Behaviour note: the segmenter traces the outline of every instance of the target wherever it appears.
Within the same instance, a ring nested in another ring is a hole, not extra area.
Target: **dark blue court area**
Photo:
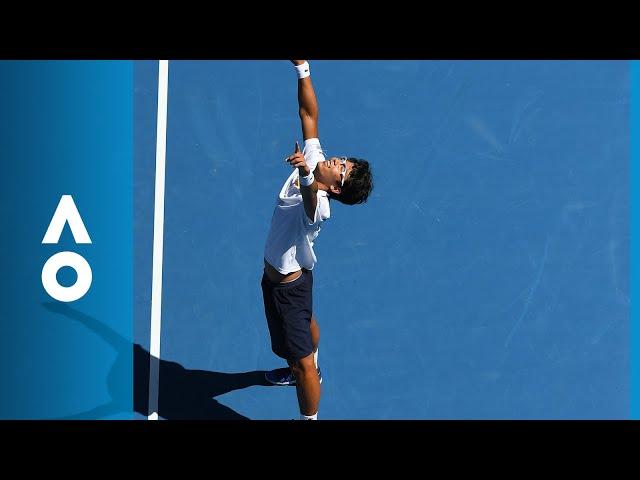
[[[622,419],[630,416],[630,303],[629,299],[630,173],[630,63],[618,61],[309,61],[320,110],[319,137],[328,156],[348,155],[370,160],[376,183],[368,203],[351,207],[332,201],[330,214],[315,244],[314,308],[321,330],[319,362],[323,375],[319,419]],[[282,160],[302,138],[297,106],[297,81],[289,61],[169,61],[169,76],[159,416],[165,419],[298,419],[295,388],[264,385],[263,372],[285,364],[271,352],[260,287],[264,247],[276,196],[291,169]],[[152,266],[158,62],[135,62],[135,302],[136,418],[146,419]]]

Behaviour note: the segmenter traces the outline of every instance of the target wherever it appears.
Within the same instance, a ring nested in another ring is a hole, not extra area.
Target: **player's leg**
[[[315,314],[312,314],[311,319],[310,328],[313,346],[314,358],[314,363],[317,369],[318,365],[318,349],[320,337],[320,330],[316,319]]]
[[[305,357],[294,361],[289,361],[292,371],[296,379],[296,390],[300,412],[303,416],[316,416],[318,412],[321,390],[320,382],[314,362],[312,353]]]

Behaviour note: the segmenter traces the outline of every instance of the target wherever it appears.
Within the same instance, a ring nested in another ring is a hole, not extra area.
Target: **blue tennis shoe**
[[[269,371],[265,373],[265,379],[272,384],[280,386],[296,386],[296,379],[289,367],[285,367]],[[322,378],[321,371],[318,367],[317,371],[320,383],[322,383]]]

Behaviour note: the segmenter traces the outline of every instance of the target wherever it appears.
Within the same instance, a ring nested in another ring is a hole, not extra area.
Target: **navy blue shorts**
[[[310,328],[312,312],[312,297],[313,277],[311,271],[303,269],[301,276],[292,282],[284,283],[273,283],[264,273],[261,282],[266,317],[270,334],[272,351],[281,358],[292,361],[298,360],[313,353],[313,346]]]

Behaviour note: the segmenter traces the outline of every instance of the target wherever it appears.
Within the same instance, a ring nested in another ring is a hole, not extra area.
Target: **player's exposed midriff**
[[[284,274],[279,272],[264,259],[265,272],[270,281],[277,283],[284,283],[294,281],[302,275],[302,270],[297,271]]]

